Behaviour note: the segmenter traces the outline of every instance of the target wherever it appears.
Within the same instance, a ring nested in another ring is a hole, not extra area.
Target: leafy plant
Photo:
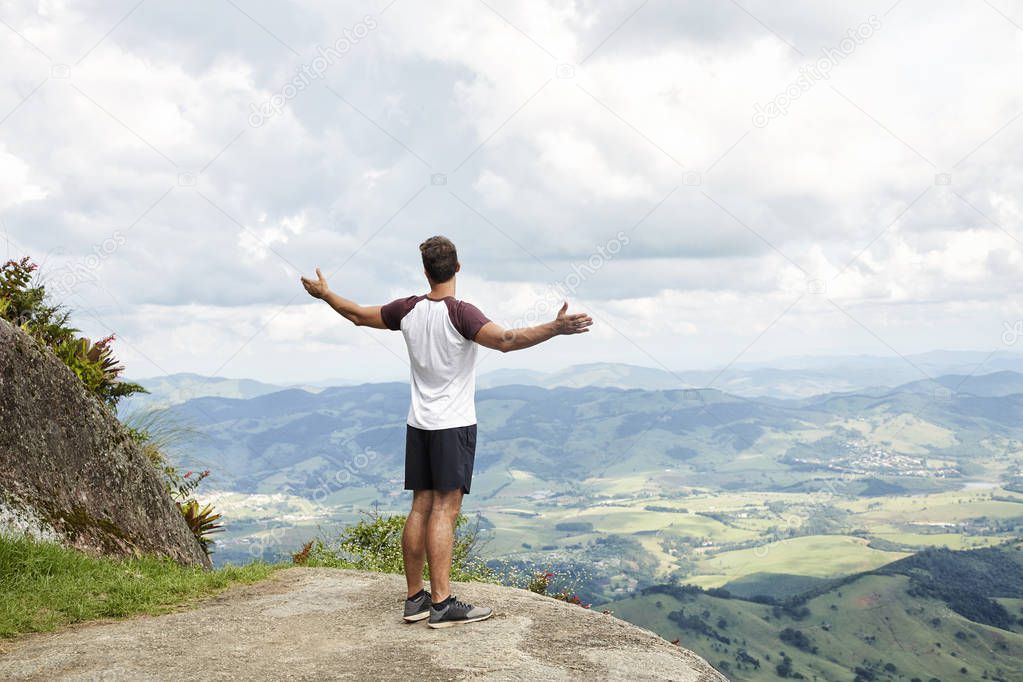
[[[144,388],[139,384],[121,381],[119,377],[124,369],[113,355],[111,345],[116,338],[113,334],[93,344],[88,338],[67,339],[61,342],[54,348],[57,354],[85,385],[88,390],[112,407],[116,405],[121,398],[134,393],[145,392]]]
[[[526,587],[528,590],[541,595],[546,595],[550,586],[551,579],[555,577],[555,573],[551,572],[537,572],[533,574]]]
[[[179,468],[172,464],[166,453],[170,448],[180,446],[190,441],[198,435],[198,431],[170,417],[167,409],[152,409],[140,412],[132,412],[121,415],[122,422],[133,440],[139,444],[147,458],[161,474],[168,492],[179,502],[184,502],[189,498],[203,480],[210,475],[209,469],[200,472],[188,471],[182,473]]]
[[[188,471],[182,475],[181,480],[174,494],[180,498],[188,498],[197,489],[201,482],[207,478],[211,473],[208,469],[197,473],[192,471]]]
[[[210,536],[219,532],[223,532],[223,525],[217,522],[221,519],[221,514],[215,512],[211,503],[201,507],[198,501],[192,499],[178,505],[188,526],[202,547],[203,551],[208,555],[213,553],[212,547],[214,543]]]

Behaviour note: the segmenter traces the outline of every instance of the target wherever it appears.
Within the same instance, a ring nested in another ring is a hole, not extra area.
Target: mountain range
[[[795,460],[803,472],[809,463],[855,470],[854,461],[872,445],[901,455],[952,457],[960,464],[958,475],[981,466],[994,441],[1023,437],[1023,373],[1003,371],[973,376],[949,375],[887,389],[831,393],[800,399],[751,399],[713,389],[647,390],[592,386],[575,388],[503,385],[478,392],[478,415],[483,428],[477,460],[477,481],[485,496],[500,485],[508,470],[524,471],[537,478],[538,487],[631,472],[658,472],[670,467],[676,476],[730,489],[774,489],[795,483]],[[214,382],[216,389],[249,394],[237,397],[208,396],[187,400],[168,409],[168,416],[198,428],[205,435],[191,450],[207,460],[225,488],[251,492],[275,492],[285,478],[299,492],[337,465],[361,452],[373,451],[373,463],[352,474],[362,484],[384,488],[400,473],[409,388],[400,382],[326,388],[315,393],[295,388],[268,392],[271,387],[253,382]],[[734,467],[735,454],[755,452],[773,463],[754,471]],[[901,414],[905,424],[883,438],[854,422],[876,425],[897,420]],[[898,473],[900,465],[892,460],[889,473]]]
[[[812,356],[783,359],[770,366],[736,364],[722,369],[698,370],[676,370],[619,363],[593,363],[577,365],[551,372],[523,369],[499,369],[481,374],[477,380],[480,389],[511,385],[523,385],[547,388],[574,388],[595,387],[652,390],[695,388],[714,388],[743,397],[806,398],[823,393],[880,389],[945,375],[967,377],[1001,371],[1023,372],[1023,354],[1010,352],[935,351],[904,357],[851,356],[823,357]],[[290,388],[318,392],[324,388],[355,385],[359,383],[341,379],[326,379],[298,384],[283,384],[222,377],[209,377],[188,373],[179,373],[136,380],[149,388],[150,395],[134,397],[130,405],[137,409],[171,405],[202,397],[249,398]]]

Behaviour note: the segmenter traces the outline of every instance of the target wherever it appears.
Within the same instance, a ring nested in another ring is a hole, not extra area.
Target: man
[[[407,421],[405,473],[405,489],[413,491],[412,507],[403,531],[402,543],[407,589],[403,620],[413,622],[429,618],[429,627],[438,628],[484,620],[492,616],[492,610],[463,603],[451,595],[449,582],[455,526],[463,495],[470,491],[476,443],[475,368],[477,344],[503,352],[528,348],[560,335],[588,332],[593,320],[586,314],[568,315],[566,302],[553,321],[537,326],[507,330],[492,322],[475,305],[456,299],[456,275],[461,269],[454,244],[443,236],[432,237],[419,245],[430,293],[395,300],[383,306],[361,306],[332,292],[318,268],[316,280],[301,278],[307,293],[328,303],[334,310],[356,325],[403,332],[411,364],[411,403]],[[425,591],[421,574],[429,561],[431,591]]]

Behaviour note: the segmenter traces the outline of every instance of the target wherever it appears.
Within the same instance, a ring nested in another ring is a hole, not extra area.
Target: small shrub
[[[556,599],[588,609],[591,607],[591,604],[583,602],[581,598],[576,594],[563,591],[555,594],[547,595]]]
[[[308,557],[308,565],[344,568],[393,573],[404,573],[404,566],[401,545],[401,537],[407,515],[396,515],[386,516],[375,512],[367,515],[367,519],[343,528],[336,538],[320,538],[315,540]],[[480,582],[496,582],[496,573],[474,554],[480,539],[478,524],[471,524],[465,515],[459,515],[457,520],[450,578],[455,581]],[[428,565],[424,570],[424,579],[428,579]]]
[[[8,260],[0,269],[0,317],[29,334],[46,346],[52,348],[67,340],[73,339],[77,331],[68,325],[70,313],[59,306],[47,304],[45,288],[40,285],[33,285],[34,275],[38,268],[27,256],[19,260]]]

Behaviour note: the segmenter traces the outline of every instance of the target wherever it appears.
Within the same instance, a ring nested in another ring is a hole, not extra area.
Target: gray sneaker
[[[428,624],[430,628],[442,628],[485,620],[493,615],[492,608],[476,607],[457,600],[457,598],[451,597],[438,608],[431,604]]]
[[[429,617],[431,608],[432,598],[430,592],[424,590],[422,594],[417,598],[413,599],[406,599],[404,607],[404,612],[403,619],[407,622],[417,622]]]

